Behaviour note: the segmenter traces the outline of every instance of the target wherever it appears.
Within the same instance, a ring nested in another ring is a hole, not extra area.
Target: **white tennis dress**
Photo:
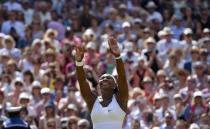
[[[103,107],[100,103],[98,99],[96,99],[96,100],[93,107],[91,114],[91,116],[93,124],[93,129],[122,129],[122,126],[125,115],[125,113],[121,108],[116,100],[115,96],[113,96],[112,100],[108,106],[107,107]]]

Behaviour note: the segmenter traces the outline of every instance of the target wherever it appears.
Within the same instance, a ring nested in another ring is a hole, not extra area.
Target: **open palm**
[[[111,37],[108,39],[108,41],[109,47],[112,54],[116,57],[120,56],[120,50],[117,42],[115,38]]]

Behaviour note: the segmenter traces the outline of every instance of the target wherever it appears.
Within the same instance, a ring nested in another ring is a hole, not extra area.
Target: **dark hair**
[[[34,76],[32,72],[28,70],[24,72],[23,75],[24,76],[25,76],[29,75],[30,77],[30,82],[32,83],[34,80]]]

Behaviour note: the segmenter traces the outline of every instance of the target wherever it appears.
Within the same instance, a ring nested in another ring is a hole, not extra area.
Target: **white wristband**
[[[115,57],[116,60],[121,59],[121,55],[117,57]]]
[[[75,62],[77,67],[78,65],[79,67],[84,65],[83,61],[79,62],[77,61]]]

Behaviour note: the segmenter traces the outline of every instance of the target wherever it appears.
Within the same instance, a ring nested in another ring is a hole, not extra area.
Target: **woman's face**
[[[108,74],[106,74],[102,75],[99,79],[99,87],[102,94],[104,93],[113,92],[115,88],[115,82],[112,76]]]

